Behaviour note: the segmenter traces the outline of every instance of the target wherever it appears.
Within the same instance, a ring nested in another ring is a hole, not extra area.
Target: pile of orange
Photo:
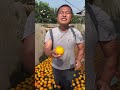
[[[35,90],[32,88],[35,88],[37,90],[52,90],[56,89],[54,90],[59,90],[60,86],[58,86],[55,84],[54,77],[52,71],[52,64],[51,66],[52,62],[52,60],[53,59],[49,58],[45,60],[41,63],[35,67],[35,75],[31,76],[30,78],[26,78],[26,79],[25,81],[20,83],[21,84],[18,84],[16,88],[10,89],[13,90]],[[85,74],[80,72],[79,72],[77,76],[78,76],[77,78],[75,73],[73,76],[74,77],[76,77],[71,81],[72,83],[71,87],[74,87],[74,90],[85,90]]]
[[[45,60],[37,66],[35,68],[35,86],[36,90],[55,90],[53,89],[58,90],[59,90],[60,86],[57,86],[55,83],[53,74],[52,69],[52,64],[51,66],[52,62],[52,60],[53,59],[49,58]],[[74,74],[73,77],[75,77],[77,78],[75,78],[72,80],[72,84],[71,87],[74,87],[74,90],[85,90],[85,74],[80,72],[79,71],[78,75]],[[79,76],[77,77],[75,76]]]
[[[60,87],[56,85],[54,79],[52,71],[52,65],[51,67],[52,62],[51,58],[49,58],[45,60],[37,66],[35,68],[35,86],[36,90],[53,90],[53,88],[58,88]]]
[[[22,82],[17,85],[16,88],[11,88],[11,90],[34,90],[35,87],[34,82],[34,75],[31,76],[31,77],[24,79],[26,80]]]

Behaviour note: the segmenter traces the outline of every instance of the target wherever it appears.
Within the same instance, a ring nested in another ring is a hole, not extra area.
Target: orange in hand
[[[56,54],[61,55],[65,54],[64,53],[64,48],[61,46],[57,46],[55,49]]]

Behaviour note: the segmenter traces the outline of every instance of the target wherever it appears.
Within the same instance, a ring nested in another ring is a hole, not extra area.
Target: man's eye
[[[65,12],[59,12],[59,14],[63,14]]]
[[[70,12],[66,12],[66,14],[70,14]]]

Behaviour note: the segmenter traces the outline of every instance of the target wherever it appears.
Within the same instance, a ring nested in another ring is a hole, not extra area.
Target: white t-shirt
[[[85,51],[86,49],[85,55],[86,55],[85,59],[86,65],[85,63],[86,77],[86,90],[89,90],[94,88],[95,74],[94,68],[95,52],[96,46],[99,40],[100,41],[109,41],[116,38],[115,29],[113,24],[110,18],[103,10],[98,7],[94,6],[91,6],[95,14],[96,18],[98,22],[98,33],[95,27],[93,22],[92,21],[90,16],[86,10],[86,29],[85,33],[86,31],[85,36]]]
[[[74,48],[77,42],[78,43],[83,43],[83,38],[81,34],[77,29],[73,28],[74,31],[76,35],[76,41],[75,38],[70,28],[66,31],[62,31],[57,27],[52,29],[53,33],[54,42],[53,44],[53,48],[55,48],[57,46],[62,46],[65,50],[63,51],[65,51],[62,57],[58,59],[59,58],[53,58],[52,65],[53,67],[60,70],[64,70],[74,68],[75,63]],[[46,42],[50,39],[51,39],[50,35],[50,31],[48,31],[45,38],[45,42]]]

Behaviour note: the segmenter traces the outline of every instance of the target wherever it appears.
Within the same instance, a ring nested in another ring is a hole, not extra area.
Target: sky
[[[39,2],[39,1],[47,2],[49,4],[49,6],[54,8],[58,8],[60,6],[64,4],[67,4],[70,5],[72,7],[74,13],[76,14],[78,12],[82,11],[85,5],[85,0],[35,0]],[[69,3],[71,3],[71,4],[69,4]],[[70,2],[68,3],[68,2]],[[73,4],[71,5],[71,4]],[[74,5],[72,6],[72,5]],[[77,7],[75,8],[75,7]],[[67,1],[67,2],[66,1]],[[76,9],[77,8],[77,9]]]

